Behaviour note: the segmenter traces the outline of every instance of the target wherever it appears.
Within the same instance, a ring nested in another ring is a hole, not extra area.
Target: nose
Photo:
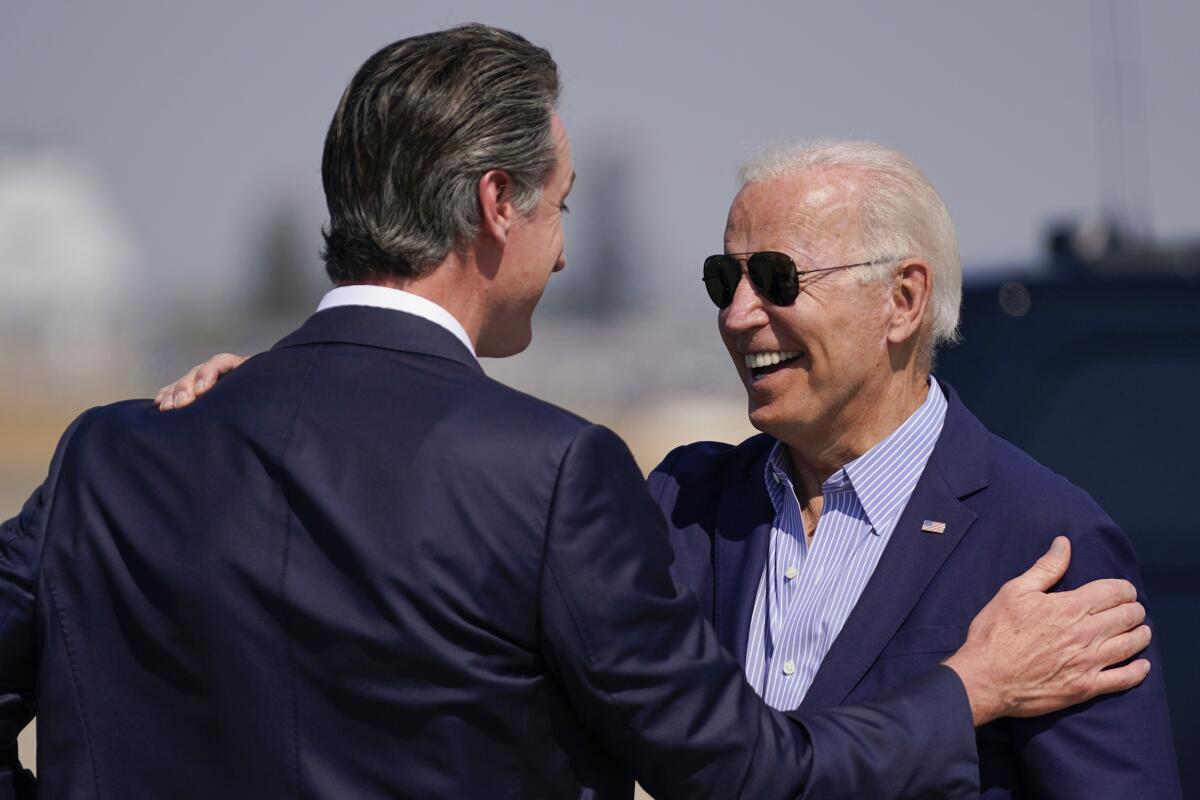
[[[566,264],[565,254],[565,250],[559,253],[560,255],[555,263],[552,272],[558,272],[564,269]]]
[[[761,298],[746,274],[744,265],[730,305],[720,311],[720,324],[723,329],[734,334],[748,332],[767,325],[769,320]]]

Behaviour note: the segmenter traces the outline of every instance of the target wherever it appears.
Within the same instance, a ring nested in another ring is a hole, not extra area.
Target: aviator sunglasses
[[[760,294],[774,305],[787,306],[793,304],[799,293],[801,280],[804,276],[863,266],[872,266],[897,260],[893,258],[884,258],[832,267],[800,271],[791,257],[781,252],[763,251],[750,253],[717,254],[706,258],[703,265],[703,281],[710,298],[718,308],[723,309],[731,304],[741,273],[740,263],[745,260],[750,281]]]

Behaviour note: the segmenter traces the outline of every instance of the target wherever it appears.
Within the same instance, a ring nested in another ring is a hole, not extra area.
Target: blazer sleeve
[[[32,773],[22,767],[18,759],[17,736],[35,715],[36,643],[34,624],[35,592],[45,530],[53,504],[54,491],[66,447],[83,417],[79,417],[70,427],[59,442],[46,480],[24,505],[19,515],[0,524],[0,800],[32,800],[36,795],[36,782]]]
[[[1159,644],[1153,640],[1149,648],[1138,656],[1150,659],[1153,667],[1143,684],[1119,694],[1102,696],[1085,704],[1039,718],[1009,720],[1025,788],[1034,796],[1048,798],[1152,798],[1168,800],[1182,796],[1168,712]],[[1130,540],[1084,491],[1068,484],[1069,490],[1058,506],[1068,514],[1063,528],[1072,540],[1072,561],[1060,588],[1071,590],[1095,579],[1117,577],[1127,579],[1136,585],[1140,601],[1149,607]]]
[[[562,459],[549,516],[540,592],[542,652],[581,720],[593,730],[608,749],[631,766],[639,781],[657,798],[839,798],[899,796],[964,797],[978,794],[978,767],[966,693],[956,675],[944,666],[869,705],[786,715],[765,707],[746,682],[734,657],[720,647],[695,598],[669,577],[671,555],[662,518],[624,444],[611,431],[593,426],[581,430]]]

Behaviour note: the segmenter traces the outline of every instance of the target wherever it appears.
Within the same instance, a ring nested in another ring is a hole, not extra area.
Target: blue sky
[[[1105,72],[1113,54],[1094,50],[1096,9],[1121,8],[1123,54],[1140,52],[1145,164],[1125,182],[1161,237],[1200,236],[1194,197],[1200,171],[1194,143],[1200,140],[1200,50],[1194,46],[1200,3],[1171,1],[1151,4],[1066,2],[744,3],[553,2],[541,3],[249,2],[165,3],[111,0],[102,4],[8,3],[0,15],[0,144],[49,143],[76,151],[93,164],[106,192],[139,249],[143,290],[157,302],[235,297],[254,252],[255,235],[275,207],[290,205],[305,221],[314,253],[324,215],[318,173],[322,138],[340,91],[364,58],[390,40],[472,19],[512,28],[551,49],[565,75],[563,114],[572,133],[581,182],[569,231],[576,243],[587,242],[589,166],[617,159],[627,164],[628,242],[650,297],[665,297],[691,285],[704,255],[718,249],[737,164],[761,146],[782,138],[827,135],[872,138],[900,148],[922,165],[952,208],[970,276],[991,265],[1034,260],[1046,219],[1094,212],[1118,173],[1103,149],[1104,113],[1098,110],[1096,76]],[[680,313],[708,313],[697,280]],[[568,243],[568,263],[587,263]]]

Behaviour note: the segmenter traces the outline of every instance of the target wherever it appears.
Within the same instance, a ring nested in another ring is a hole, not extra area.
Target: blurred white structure
[[[133,284],[135,247],[119,222],[93,171],[78,156],[49,147],[0,148],[0,361],[8,365],[10,374],[59,387],[92,383],[110,383],[136,365],[129,320],[134,309]]]

